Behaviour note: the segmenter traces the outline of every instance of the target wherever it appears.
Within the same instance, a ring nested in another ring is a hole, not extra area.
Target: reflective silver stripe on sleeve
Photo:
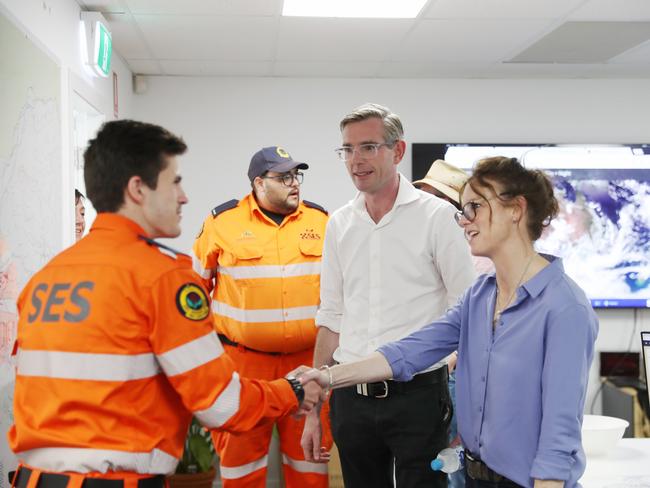
[[[235,467],[226,467],[220,464],[220,472],[223,479],[238,479],[250,474],[256,471],[267,467],[268,461],[268,455],[266,455],[261,458],[253,462],[243,465]]]
[[[132,452],[112,450],[76,448],[38,448],[16,453],[17,458],[23,463],[43,470],[59,472],[70,471],[82,473],[95,472],[122,471],[149,474],[170,474],[174,472],[178,463],[178,459],[159,449],[154,449],[149,452]]]
[[[167,376],[173,376],[184,373],[209,362],[221,356],[224,351],[222,346],[215,332],[210,333],[156,356]]]
[[[194,413],[201,423],[206,426],[212,428],[222,427],[239,409],[240,403],[241,386],[239,374],[234,372],[229,383],[226,387],[217,397],[215,401],[211,406],[204,410],[196,411]]]
[[[212,305],[212,309],[214,313],[242,322],[254,323],[277,322],[296,320],[314,319],[318,306],[309,306],[279,309],[253,309],[247,310],[234,307],[219,301],[213,300]]]
[[[205,269],[202,264],[198,257],[192,253],[192,260],[193,270],[200,276],[205,279],[210,279],[216,274],[214,269]]]
[[[19,349],[18,354],[17,375],[79,380],[108,381],[125,381],[142,379],[152,377],[160,373],[160,369],[155,357],[152,353],[129,355],[50,351]]]
[[[235,266],[229,267],[219,266],[216,272],[228,275],[235,279],[279,278],[286,277],[294,277],[310,275],[318,275],[321,271],[321,262],[309,262],[289,265],[271,265],[249,266]]]

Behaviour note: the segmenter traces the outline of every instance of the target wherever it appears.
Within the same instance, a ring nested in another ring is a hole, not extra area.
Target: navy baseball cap
[[[308,169],[309,167],[306,163],[294,161],[286,150],[281,147],[273,146],[264,148],[255,153],[251,159],[248,171],[248,177],[251,182],[257,177],[268,171],[272,171],[280,173],[285,173],[295,168],[302,169]]]

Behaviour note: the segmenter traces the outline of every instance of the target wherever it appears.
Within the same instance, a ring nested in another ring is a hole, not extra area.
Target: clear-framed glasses
[[[477,210],[483,206],[483,204],[479,202],[475,201],[471,201],[462,206],[461,210],[457,211],[454,215],[454,218],[457,224],[462,227],[461,219],[463,218],[469,222],[473,222],[476,218]],[[497,198],[506,196],[510,198],[511,194],[506,192],[504,192],[487,199],[482,199],[483,201],[488,202]]]
[[[367,143],[361,144],[355,147],[353,146],[343,146],[335,149],[335,152],[341,161],[348,161],[352,159],[355,152],[356,151],[362,159],[371,159],[377,156],[379,150],[382,146],[391,147],[394,145],[394,141],[390,143]]]
[[[464,218],[469,222],[473,222],[476,217],[476,210],[482,206],[482,203],[472,201],[464,205],[461,210],[457,211],[454,215],[455,220],[458,225],[462,226],[461,219]]]
[[[293,185],[294,180],[296,180],[300,186],[303,182],[304,178],[304,172],[297,172],[295,173],[285,173],[281,175],[275,176],[262,176],[262,178],[267,179],[274,179],[282,181],[285,186],[290,187]]]

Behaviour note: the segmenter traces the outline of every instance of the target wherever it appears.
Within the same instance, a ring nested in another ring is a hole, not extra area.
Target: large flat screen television
[[[499,155],[518,158],[526,167],[543,169],[551,176],[560,205],[560,213],[536,243],[537,250],[562,257],[566,271],[585,291],[595,308],[650,308],[650,144],[601,145],[519,144],[412,144],[413,180],[421,178],[435,159],[443,159],[470,172],[474,163],[481,158]]]

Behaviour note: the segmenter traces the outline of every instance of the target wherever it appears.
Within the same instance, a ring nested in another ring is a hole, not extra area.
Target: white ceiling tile
[[[338,77],[345,78],[358,78],[373,77],[376,75],[380,62],[336,62],[302,61],[298,62],[286,61],[275,61],[273,69],[273,75],[281,77],[315,77],[334,78]]]
[[[412,61],[419,60],[423,62],[438,61],[451,63],[484,62],[500,61],[519,51],[521,47],[525,47],[546,28],[548,21],[542,20],[513,21],[443,20],[422,20],[400,46],[391,61],[407,60]]]
[[[591,21],[570,21],[563,24],[522,51],[516,54],[511,60],[514,62],[587,64],[605,62],[611,58],[631,49],[650,39],[650,22],[613,22]]]
[[[166,75],[201,76],[269,76],[271,69],[271,62],[243,62],[221,61],[191,60],[159,60]]]
[[[133,74],[150,75],[159,75],[163,74],[160,65],[157,60],[151,59],[126,59],[126,61]]]
[[[126,58],[139,58],[143,59],[152,57],[152,53],[149,50],[141,35],[134,24],[130,15],[118,15],[112,14],[107,16],[108,25],[112,38],[112,42],[116,50]]]
[[[650,65],[650,40],[620,55],[608,60],[608,63],[613,64],[627,64]]]
[[[282,7],[282,0],[165,0],[124,0],[131,12],[135,14],[173,14],[184,15],[193,14],[216,15],[240,15],[269,16],[280,15]]]
[[[591,0],[570,14],[568,20],[592,21],[650,21],[650,1],[646,0]]]
[[[586,0],[432,0],[428,9],[424,12],[423,17],[433,19],[553,19],[563,17]]]
[[[152,47],[155,57],[167,59],[211,59],[241,61],[269,61],[273,59],[277,20],[272,18],[252,17],[176,16],[158,15],[134,15],[148,44]]]
[[[415,21],[408,19],[334,19],[282,18],[280,22],[280,30],[278,38],[277,59],[281,61],[382,61],[406,34]]]

